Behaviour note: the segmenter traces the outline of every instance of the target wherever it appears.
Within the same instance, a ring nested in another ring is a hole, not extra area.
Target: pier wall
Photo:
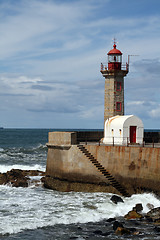
[[[93,144],[88,145],[84,145],[85,147],[98,161],[108,171],[131,193],[146,191],[160,192],[159,186],[160,180],[160,148],[153,148],[134,146],[101,146]],[[63,184],[57,183],[50,188],[58,190],[63,190],[61,185],[65,185],[65,181],[70,183],[70,187],[67,187],[68,190],[77,190],[72,186],[76,183],[85,184],[100,185],[101,187],[94,188],[93,186],[89,188],[89,191],[97,189],[97,191],[107,191],[116,192],[110,185],[108,181],[102,173],[100,173],[90,160],[80,151],[75,142],[76,134],[72,133],[65,134],[65,141],[63,141],[63,133],[60,138],[57,138],[57,133],[52,132],[49,136],[47,163],[46,173],[48,177],[58,180],[64,181]],[[80,187],[78,189],[84,191],[84,185]]]

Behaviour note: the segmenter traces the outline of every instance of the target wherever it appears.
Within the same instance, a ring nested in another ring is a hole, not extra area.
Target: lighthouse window
[[[121,102],[117,102],[116,105],[116,111],[121,111]]]
[[[121,91],[121,82],[117,82],[116,86],[116,90],[119,91]]]
[[[108,62],[122,62],[122,56],[120,55],[108,55]]]

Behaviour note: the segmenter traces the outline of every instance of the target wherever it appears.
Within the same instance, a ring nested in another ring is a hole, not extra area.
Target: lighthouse
[[[118,51],[115,41],[114,42],[113,49],[112,49],[107,53],[108,57],[108,63],[109,64],[105,65],[101,63],[101,72],[103,76],[105,79],[105,87],[104,108],[104,123],[108,119],[114,116],[118,115],[123,116],[124,114],[124,77],[127,75],[128,71],[128,64],[123,65],[122,62],[122,53],[119,49]]]
[[[144,130],[143,122],[137,117],[133,115],[124,115],[124,77],[128,74],[129,68],[128,63],[122,65],[122,53],[119,49],[118,51],[115,41],[112,49],[107,53],[108,57],[108,61],[107,65],[101,64],[101,72],[105,80],[105,86],[104,109],[104,137],[102,141],[105,144],[130,145],[128,144],[142,144],[143,140]]]

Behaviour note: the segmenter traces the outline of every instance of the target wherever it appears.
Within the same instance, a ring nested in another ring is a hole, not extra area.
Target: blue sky
[[[130,71],[125,80],[125,114],[133,114],[139,117],[143,120],[145,128],[160,128],[160,49],[159,45],[160,41],[160,1],[156,0],[135,0],[133,1],[123,0],[34,0],[30,1],[26,0],[0,0],[0,122],[0,126],[11,128],[103,128],[104,90],[104,79],[100,72],[100,62],[107,62],[107,52],[112,48],[114,36],[117,40],[117,46],[123,53],[123,62],[126,62],[128,54],[133,55],[139,55],[130,58]]]

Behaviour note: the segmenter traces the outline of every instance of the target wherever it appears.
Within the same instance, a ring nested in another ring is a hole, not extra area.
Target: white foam
[[[28,170],[36,170],[43,171],[47,170],[44,168],[46,167],[38,164],[32,165],[34,166],[24,165],[14,164],[12,165],[0,165],[0,172],[3,173],[4,173],[11,170],[11,169],[15,169]]]
[[[152,194],[140,194],[134,195],[130,198],[123,198],[125,203],[114,204],[110,199],[112,194],[102,193],[63,193],[41,188],[42,187],[34,188],[14,188],[7,186],[0,186],[0,213],[1,211],[0,218],[1,225],[0,230],[1,234],[12,233],[16,233],[21,231],[25,229],[35,229],[39,227],[50,226],[57,224],[84,223],[98,221],[112,217],[123,216],[134,207],[136,203],[142,203],[145,213],[149,210],[146,206],[147,203],[152,203],[156,207],[160,206],[160,201]]]

